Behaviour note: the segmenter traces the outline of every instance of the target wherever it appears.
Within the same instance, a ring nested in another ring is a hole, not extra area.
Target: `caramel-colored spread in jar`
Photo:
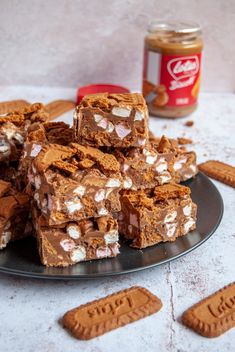
[[[190,23],[179,23],[175,22],[161,23],[156,21],[149,24],[148,33],[145,38],[144,66],[143,79],[143,94],[148,105],[150,114],[156,116],[172,118],[176,118],[186,116],[193,112],[196,108],[200,84],[200,77],[201,55],[203,44],[200,26]]]

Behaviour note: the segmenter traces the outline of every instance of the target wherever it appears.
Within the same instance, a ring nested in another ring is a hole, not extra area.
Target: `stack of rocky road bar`
[[[174,140],[170,140],[165,137],[157,138],[149,132],[147,107],[141,94],[99,94],[86,96],[75,110],[73,128],[62,122],[47,122],[48,116],[41,103],[34,104],[0,118],[0,194],[1,198],[0,211],[0,248],[4,248],[9,241],[34,233],[37,239],[39,254],[43,264],[49,266],[66,266],[82,261],[112,257],[117,256],[120,250],[119,233],[130,246],[140,249],[165,241],[172,241],[194,229],[196,220],[196,206],[190,198],[190,189],[178,183],[193,177],[197,172],[195,152],[188,152]],[[34,230],[30,231],[32,221]]]

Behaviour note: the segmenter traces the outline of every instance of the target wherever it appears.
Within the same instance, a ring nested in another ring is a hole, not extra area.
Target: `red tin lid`
[[[127,93],[131,92],[126,88],[122,86],[110,84],[92,84],[90,85],[84,86],[79,88],[77,91],[77,103],[78,105],[85,95],[92,94],[109,92],[107,93]]]

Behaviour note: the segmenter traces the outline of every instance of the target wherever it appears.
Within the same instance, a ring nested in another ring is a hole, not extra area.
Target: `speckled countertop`
[[[141,351],[150,352],[160,351],[174,352],[229,352],[235,350],[235,329],[231,330],[219,338],[213,339],[203,338],[181,325],[179,318],[184,310],[202,298],[212,293],[235,279],[235,216],[235,194],[234,189],[213,180],[221,192],[225,206],[225,212],[221,224],[214,235],[200,247],[180,259],[167,264],[140,272],[121,276],[94,280],[66,281],[52,281],[34,280],[0,274],[0,352],[71,352],[76,351],[97,352]],[[58,323],[59,318],[68,310],[74,307],[132,285],[141,285],[149,289],[163,300],[163,307],[160,312],[152,316],[89,341],[79,341],[70,336]],[[205,93],[201,95],[199,109],[189,118],[175,121],[155,119],[151,119],[150,124],[153,131],[159,135],[163,133],[170,137],[181,136],[192,138],[194,143],[192,147],[198,152],[199,162],[209,159],[218,159],[234,165],[235,161],[235,94],[215,94]],[[47,102],[60,98],[69,98],[74,99],[75,91],[71,89],[67,89],[24,87],[0,87],[0,101],[16,98]],[[188,120],[194,120],[194,125],[188,128],[183,124]],[[71,113],[64,116],[65,121],[71,120]]]

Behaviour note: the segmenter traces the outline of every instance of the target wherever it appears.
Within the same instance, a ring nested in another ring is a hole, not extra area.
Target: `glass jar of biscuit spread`
[[[201,55],[203,44],[201,33],[201,28],[196,24],[191,23],[171,22],[163,23],[156,21],[150,23],[147,34],[145,38],[144,64],[143,81],[143,94],[148,105],[150,114],[161,117],[176,118],[186,116],[193,112],[197,106],[197,100],[200,84],[200,77]]]

